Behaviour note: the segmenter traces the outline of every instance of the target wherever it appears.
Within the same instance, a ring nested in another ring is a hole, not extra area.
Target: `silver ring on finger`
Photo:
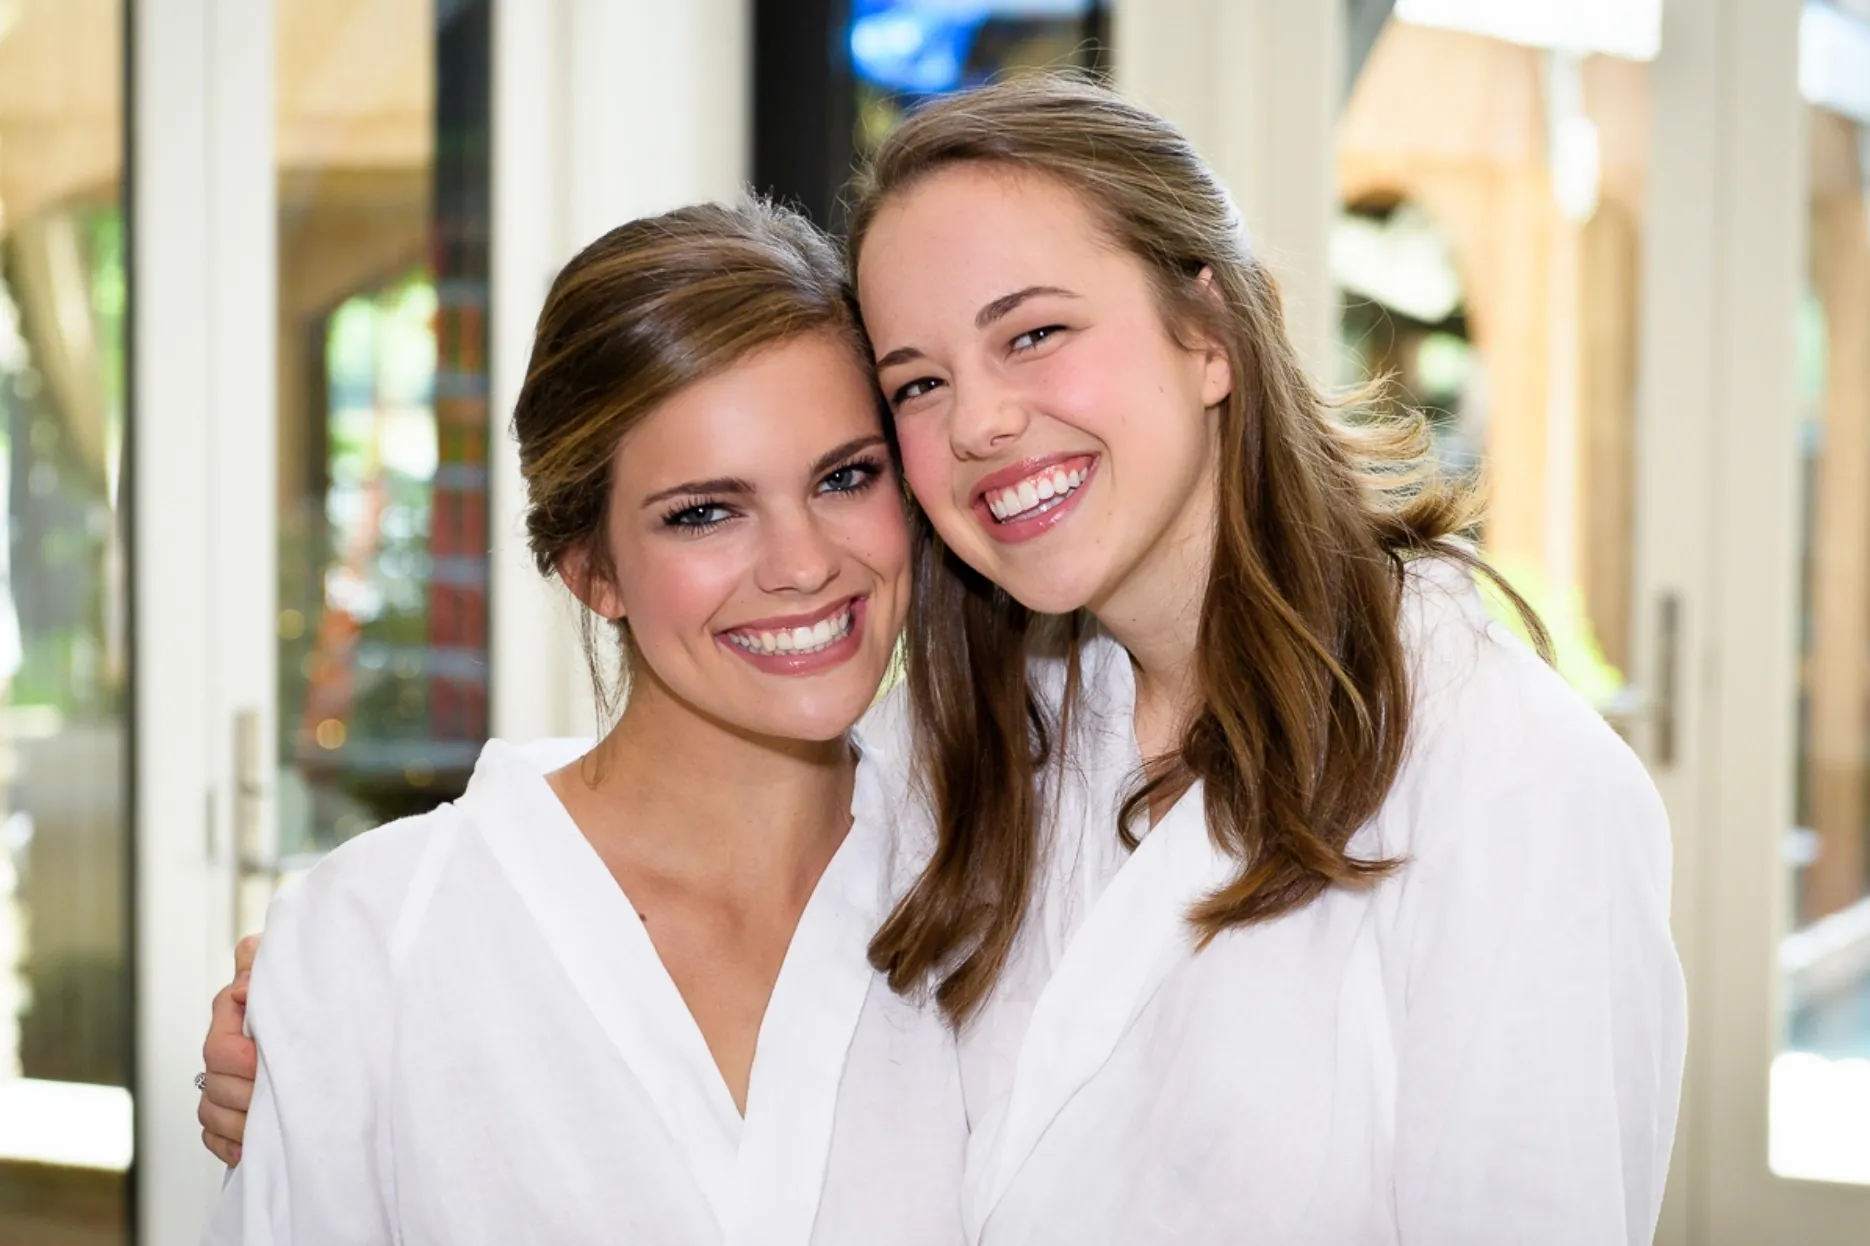
[[[196,1073],[193,1078],[193,1082],[195,1089],[199,1092],[205,1092],[205,1087],[208,1074],[204,1071]]]

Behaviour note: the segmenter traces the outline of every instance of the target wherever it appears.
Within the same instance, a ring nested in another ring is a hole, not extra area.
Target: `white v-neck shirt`
[[[805,1246],[951,1246],[961,1240],[958,1194],[966,1138],[953,1037],[937,1014],[896,997],[866,963],[866,947],[905,872],[884,809],[897,803],[860,764],[851,829],[810,899],[787,953],[761,1027],[743,1121],[694,1021],[629,901],[543,779],[589,745],[562,741],[524,747],[487,744],[466,794],[452,805],[369,832],[341,848],[272,906],[251,986],[247,1018],[261,1061],[243,1152],[204,1240],[217,1244],[433,1243],[437,1246],[609,1243]]]
[[[1085,698],[1063,788],[1047,797],[1054,819],[1041,888],[1004,977],[960,1040],[970,1126],[962,1209],[970,1243],[1009,1246],[1215,1242],[1333,1246],[1607,1246],[1652,1240],[1677,1113],[1685,1034],[1684,984],[1668,930],[1670,851],[1664,810],[1641,764],[1593,712],[1523,646],[1490,621],[1466,571],[1438,561],[1410,569],[1403,620],[1415,695],[1409,755],[1381,813],[1351,841],[1357,856],[1407,858],[1394,876],[1365,891],[1333,890],[1281,919],[1226,933],[1197,953],[1184,918],[1192,902],[1232,878],[1236,866],[1210,846],[1197,786],[1129,854],[1116,836],[1116,811],[1137,770],[1131,665],[1119,645],[1098,635],[1082,649]],[[873,750],[894,732],[895,789],[903,784],[905,730],[900,702],[868,724]],[[1039,663],[1038,685],[1060,696],[1062,663]]]

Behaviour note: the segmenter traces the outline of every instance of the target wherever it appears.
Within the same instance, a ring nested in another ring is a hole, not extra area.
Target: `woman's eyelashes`
[[[1065,331],[1066,325],[1047,325],[1019,334],[1012,339],[1008,348],[1011,353],[1018,354],[1030,352],[1046,342],[1054,340]]]
[[[685,536],[698,536],[712,531],[742,514],[734,507],[720,500],[686,500],[664,513],[661,522],[667,528]],[[887,470],[881,458],[863,457],[849,461],[825,474],[815,487],[815,493],[822,495],[847,496],[861,494],[878,482]]]
[[[924,377],[914,380],[898,388],[892,395],[891,405],[897,408],[924,396],[941,383],[937,379]]]
[[[885,472],[885,466],[879,458],[863,457],[848,462],[826,474],[820,482],[820,492],[836,494],[853,494],[862,493],[879,480]]]
[[[697,535],[712,530],[732,517],[734,511],[725,504],[715,501],[685,503],[665,513],[662,520],[665,526],[685,535]]]

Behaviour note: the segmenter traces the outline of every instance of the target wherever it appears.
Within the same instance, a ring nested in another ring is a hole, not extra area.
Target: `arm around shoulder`
[[[226,1186],[204,1242],[216,1246],[338,1242],[368,1244],[393,1242],[394,1187],[384,1125],[396,1002],[397,938],[406,927],[412,876],[432,867],[446,838],[439,813],[380,828],[348,844],[271,905],[248,997],[248,1025],[258,1047],[259,1065],[241,1163]]]

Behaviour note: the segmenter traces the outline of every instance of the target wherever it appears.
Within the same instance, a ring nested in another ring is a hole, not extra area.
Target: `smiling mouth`
[[[1011,524],[1032,519],[1063,505],[1089,478],[1092,463],[1088,460],[1072,468],[1058,463],[1042,468],[1009,486],[986,490],[983,496],[984,505],[998,524]]]
[[[748,653],[758,655],[809,655],[829,648],[848,636],[853,626],[856,597],[842,603],[835,613],[812,624],[792,627],[735,629],[722,634],[725,640]]]

